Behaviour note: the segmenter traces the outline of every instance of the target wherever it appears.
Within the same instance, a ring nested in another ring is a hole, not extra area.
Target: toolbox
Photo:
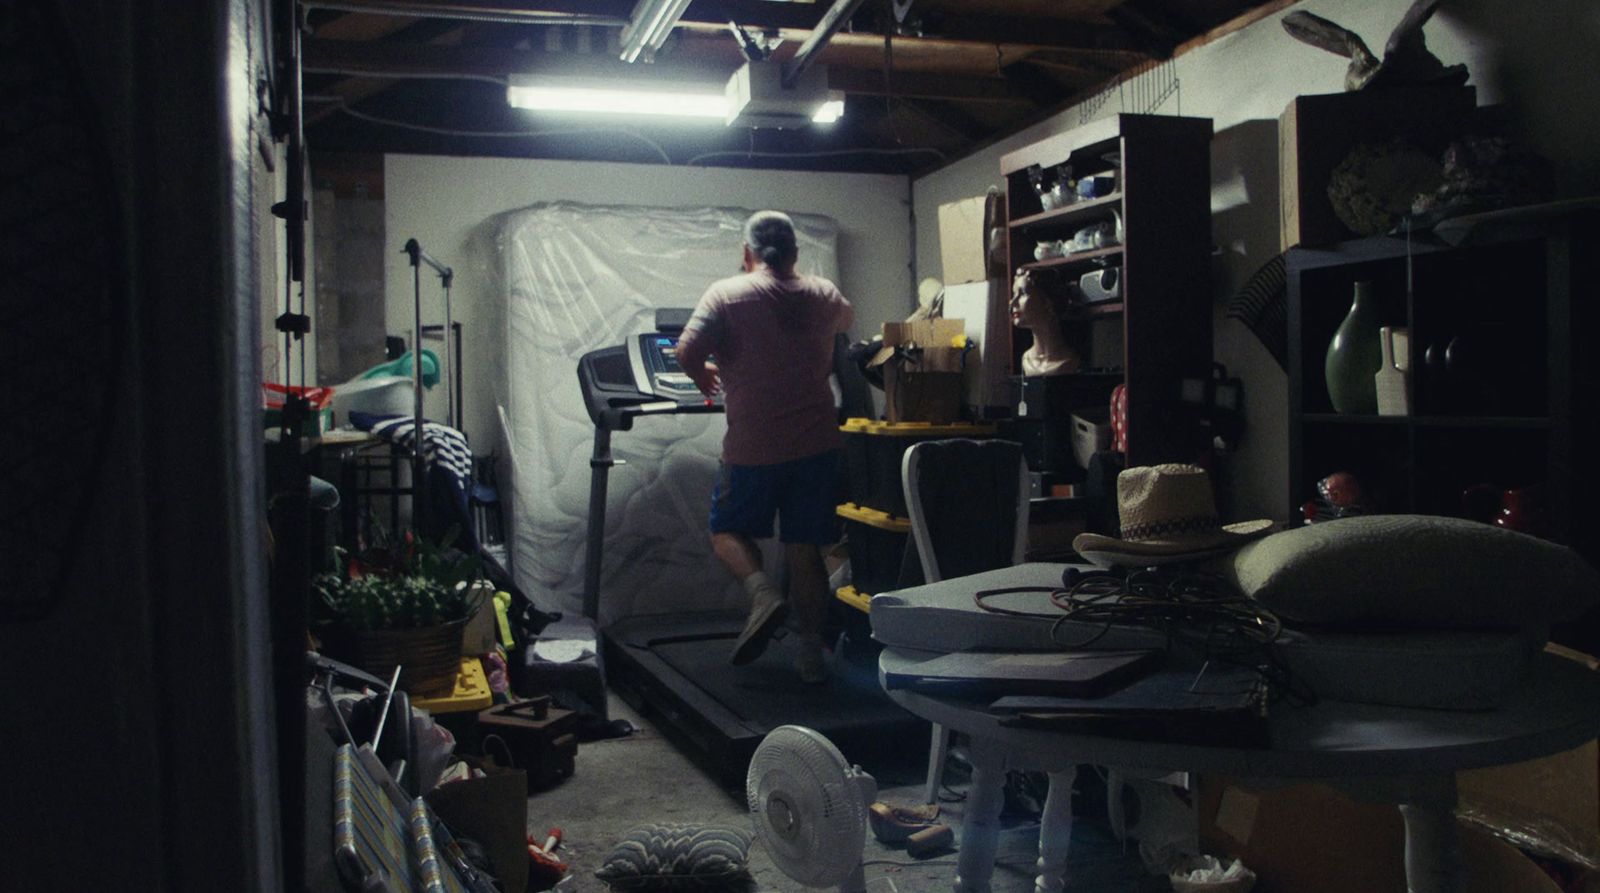
[[[550,696],[540,696],[526,701],[496,706],[478,713],[482,749],[485,754],[497,759],[510,759],[510,767],[524,770],[527,774],[527,784],[529,792],[546,787],[573,774],[577,745],[576,712],[552,706]]]

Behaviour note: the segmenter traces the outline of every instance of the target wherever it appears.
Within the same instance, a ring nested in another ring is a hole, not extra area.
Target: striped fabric
[[[652,823],[634,827],[617,843],[595,875],[617,890],[676,890],[730,886],[749,879],[747,861],[751,832],[732,828],[689,824]]]
[[[430,464],[437,464],[450,472],[460,488],[465,489],[472,477],[472,453],[464,435],[459,430],[434,422],[423,422],[423,451],[425,460]],[[372,433],[409,451],[416,432],[415,419],[408,417],[395,417],[373,424],[370,429]]]

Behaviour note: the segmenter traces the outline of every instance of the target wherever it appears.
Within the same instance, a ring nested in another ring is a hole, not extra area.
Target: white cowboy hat
[[[1088,561],[1103,566],[1148,566],[1197,560],[1225,553],[1270,532],[1275,524],[1268,518],[1222,525],[1218,517],[1211,483],[1205,469],[1181,463],[1129,468],[1119,474],[1117,483],[1121,538],[1086,532],[1075,537],[1072,548]]]

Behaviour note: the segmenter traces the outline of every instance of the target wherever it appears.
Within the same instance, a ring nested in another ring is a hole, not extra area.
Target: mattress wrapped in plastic
[[[656,309],[693,307],[710,282],[739,272],[745,209],[596,206],[562,202],[534,206],[495,217],[500,275],[504,287],[505,371],[499,406],[512,474],[509,541],[515,582],[543,609],[576,613],[581,611],[593,428],[581,399],[576,371],[580,356],[653,329]],[[624,463],[610,470],[599,622],[636,615],[744,606],[747,597],[710,554],[706,523],[725,423],[721,415],[651,416],[612,437],[612,454]],[[837,225],[831,218],[795,214],[801,271],[837,279]]]

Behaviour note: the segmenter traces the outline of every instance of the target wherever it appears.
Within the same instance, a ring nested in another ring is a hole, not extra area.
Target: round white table
[[[1541,653],[1531,671],[1499,709],[1473,712],[1399,708],[1325,701],[1311,708],[1274,704],[1268,724],[1270,747],[1252,748],[1146,741],[1011,726],[987,710],[987,702],[933,696],[905,689],[889,690],[890,697],[914,714],[971,738],[972,784],[963,821],[956,887],[958,893],[988,893],[994,863],[1005,774],[1009,768],[1048,772],[1051,782],[1041,822],[1037,891],[1052,893],[1063,889],[1071,824],[1071,791],[1077,765],[1087,763],[1127,769],[1221,773],[1255,779],[1326,781],[1400,807],[1406,830],[1406,872],[1410,893],[1458,893],[1463,889],[1455,819],[1457,771],[1518,762],[1571,749],[1600,734],[1600,675],[1570,660]],[[935,655],[887,648],[880,657],[880,670],[897,670]]]

